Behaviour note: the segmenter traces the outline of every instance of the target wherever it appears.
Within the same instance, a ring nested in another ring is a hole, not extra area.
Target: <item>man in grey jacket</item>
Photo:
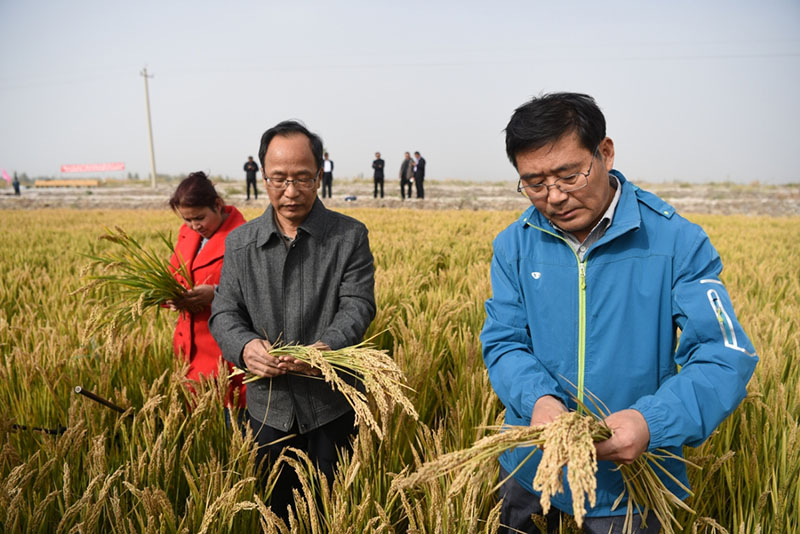
[[[297,121],[285,121],[266,131],[262,136],[259,154],[270,204],[264,214],[229,233],[220,283],[215,292],[209,326],[226,360],[265,379],[250,383],[247,389],[248,418],[259,445],[259,461],[265,460],[267,469],[287,445],[304,450],[328,477],[332,477],[339,449],[349,448],[354,429],[354,413],[344,397],[315,376],[318,372],[297,359],[270,355],[274,343],[314,345],[322,349],[339,349],[360,342],[375,313],[373,256],[370,251],[366,227],[355,219],[327,210],[317,195],[323,166],[322,140]],[[292,469],[284,469],[272,495],[271,505],[277,514],[284,516],[297,480]]]
[[[401,165],[400,173],[401,199],[405,200],[406,196],[406,186],[407,188],[407,195],[410,200],[412,197],[412,185],[414,178],[414,163],[409,152],[405,152],[404,159]]]

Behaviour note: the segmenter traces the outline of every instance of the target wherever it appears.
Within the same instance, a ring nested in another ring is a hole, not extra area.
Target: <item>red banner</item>
[[[122,162],[116,162],[114,163],[86,164],[77,164],[61,165],[61,173],[84,172],[93,172],[116,171],[125,171],[125,164]]]

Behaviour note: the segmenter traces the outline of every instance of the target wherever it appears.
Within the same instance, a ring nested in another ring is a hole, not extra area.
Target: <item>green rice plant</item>
[[[104,288],[120,298],[96,310],[89,320],[87,331],[89,335],[103,328],[108,332],[115,331],[138,320],[147,309],[154,308],[158,309],[168,301],[178,298],[188,290],[176,277],[181,278],[190,290],[192,286],[192,279],[184,260],[180,259],[178,268],[171,266],[168,260],[172,250],[172,241],[168,236],[162,233],[157,234],[157,239],[162,246],[160,250],[152,250],[118,226],[113,230],[107,229],[100,239],[116,244],[120,248],[102,255],[88,255],[92,262],[87,270],[100,269],[100,274],[87,274],[88,283],[79,290],[86,293],[95,288]]]

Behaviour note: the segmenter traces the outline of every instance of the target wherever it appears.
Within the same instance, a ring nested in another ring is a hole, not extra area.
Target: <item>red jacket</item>
[[[225,239],[230,231],[246,222],[239,210],[232,206],[224,206],[224,210],[229,215],[201,250],[197,252],[203,237],[185,224],[181,227],[170,263],[175,268],[179,266],[178,255],[186,265],[191,276],[192,285],[210,284],[215,285],[219,284],[225,249]],[[208,321],[210,314],[210,306],[199,313],[180,312],[173,339],[175,355],[189,361],[188,379],[199,380],[203,377],[212,377],[216,375],[219,364],[223,360],[221,351],[208,328]],[[225,403],[230,405],[234,389],[240,388],[239,407],[245,407],[245,387],[241,382],[241,375],[233,379]],[[188,289],[190,285],[181,276],[176,274],[176,279]],[[230,370],[232,364],[226,362]]]

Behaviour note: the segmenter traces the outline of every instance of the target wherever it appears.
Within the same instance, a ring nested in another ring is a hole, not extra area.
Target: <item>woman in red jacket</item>
[[[225,239],[231,230],[245,223],[242,215],[233,205],[227,207],[204,172],[194,172],[181,182],[169,202],[170,206],[184,221],[179,233],[174,253],[169,263],[176,268],[183,262],[192,278],[188,281],[176,273],[175,278],[188,289],[181,298],[167,302],[167,307],[180,312],[174,335],[174,348],[176,355],[189,363],[187,378],[195,381],[215,376],[222,358],[221,351],[208,328],[208,320],[215,287],[219,283],[225,248]],[[226,405],[232,405],[234,391],[239,390],[238,407],[245,407],[245,388],[241,382],[241,377],[235,377],[227,394]]]

